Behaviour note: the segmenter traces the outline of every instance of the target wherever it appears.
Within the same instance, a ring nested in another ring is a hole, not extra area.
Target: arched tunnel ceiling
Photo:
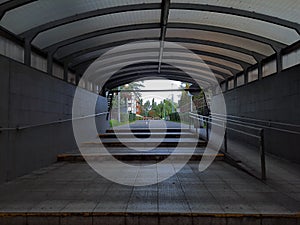
[[[142,79],[141,71],[145,77],[159,74],[163,77],[181,79],[185,79],[182,72],[171,70],[163,64],[173,59],[180,65],[200,74],[201,79],[205,79],[205,65],[216,75],[219,82],[239,72],[269,56],[279,52],[287,46],[299,41],[300,27],[300,5],[298,0],[254,0],[250,1],[222,0],[128,0],[65,0],[61,1],[33,0],[5,0],[0,2],[0,26],[30,43],[76,71],[82,74],[93,61],[115,47],[137,41],[149,41],[174,42],[189,49],[202,58],[202,62],[200,63],[189,57],[178,48],[164,48],[164,45],[159,45],[155,48],[147,46],[131,51],[123,51],[116,55],[109,55],[108,64],[113,58],[114,64],[135,61],[142,54],[147,54],[147,58],[157,64],[141,65],[130,68],[130,71],[119,73],[124,75],[123,79],[130,81],[133,77]]]

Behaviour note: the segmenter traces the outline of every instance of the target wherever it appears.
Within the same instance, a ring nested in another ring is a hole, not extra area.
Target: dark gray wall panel
[[[5,127],[11,127],[31,125],[45,123],[65,119],[70,119],[72,116],[72,103],[76,87],[63,81],[4,57],[0,56],[1,79],[0,88],[1,95],[0,122],[0,126]],[[0,151],[0,183],[14,178],[55,162],[58,153],[73,151],[77,149],[71,122],[67,122],[59,124],[39,127],[18,131],[5,132],[0,133],[0,142],[1,146]],[[107,103],[106,98],[99,96],[95,110],[95,113],[107,111]],[[108,123],[105,115],[97,119],[101,124],[99,132],[104,132]],[[84,101],[89,101],[90,96],[96,95],[85,90],[80,91],[86,92]]]
[[[1,70],[0,77],[1,80],[0,85],[0,127],[6,127],[10,124],[8,123],[9,117],[8,111],[9,99],[9,63],[8,61],[3,59],[4,58],[0,58],[0,66]],[[6,170],[2,169],[3,167],[7,167],[8,165],[7,156],[8,158],[8,151],[4,150],[9,148],[8,135],[6,132],[2,132],[1,134],[0,132],[0,147],[1,145],[0,152],[0,183],[4,181],[5,181],[6,174]]]
[[[228,114],[247,117],[293,124],[300,124],[300,67],[299,65],[272,76],[266,77],[261,80],[256,81],[224,93]],[[300,139],[299,135],[292,134],[266,129],[265,132],[265,141],[266,151],[281,157],[300,163],[299,140]],[[243,135],[238,135],[232,133],[228,135],[234,138],[239,138],[244,140],[248,143],[257,145],[257,142],[251,138],[247,138]],[[285,126],[278,127],[280,128],[284,128],[293,129]],[[299,127],[292,130],[300,131]]]

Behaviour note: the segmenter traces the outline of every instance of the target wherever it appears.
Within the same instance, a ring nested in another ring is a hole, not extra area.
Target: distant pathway
[[[136,122],[129,124],[118,126],[114,128],[119,128],[123,129],[124,128],[128,128],[132,129],[136,128],[140,129],[141,128],[149,128],[149,124],[151,128],[186,128],[190,127],[188,125],[176,122],[160,120],[137,120]]]

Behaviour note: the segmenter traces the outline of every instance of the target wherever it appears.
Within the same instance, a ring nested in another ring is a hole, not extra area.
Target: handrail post
[[[225,132],[224,137],[224,149],[225,153],[228,153],[227,139],[227,128],[224,123]]]
[[[191,119],[191,114],[189,112],[189,128],[191,131],[191,123],[192,117]]]
[[[209,119],[207,116],[206,121],[206,138],[208,142],[209,139]]]
[[[265,157],[264,140],[264,129],[261,129],[260,132],[260,152],[261,168],[261,178],[262,180],[266,180],[266,170]]]

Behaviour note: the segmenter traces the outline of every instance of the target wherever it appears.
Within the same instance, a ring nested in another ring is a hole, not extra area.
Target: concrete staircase
[[[193,149],[195,153],[192,155],[191,160],[200,160],[203,156],[206,144],[206,140],[200,139],[195,133],[191,133],[189,129],[171,128],[164,129],[160,128],[150,129],[144,128],[122,129],[109,129],[105,134],[99,134],[97,139],[82,143],[82,147],[89,149],[87,154],[85,154],[83,158],[82,154],[71,153],[58,155],[58,161],[84,161],[84,158],[95,159],[107,156],[96,152],[98,148],[105,147],[109,153],[119,160],[124,161],[136,161],[134,160],[144,161],[155,160],[160,161],[165,159],[171,155],[179,158],[184,156]],[[223,159],[223,154],[218,154],[216,158],[218,160]],[[100,138],[100,143],[98,138]]]

